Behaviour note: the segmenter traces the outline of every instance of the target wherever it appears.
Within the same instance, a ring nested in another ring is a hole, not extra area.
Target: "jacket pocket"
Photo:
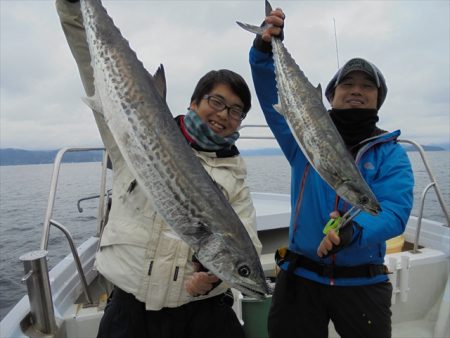
[[[183,264],[179,264],[180,262],[179,256],[181,247],[186,244],[179,239],[170,232],[165,231],[161,233],[157,248],[153,259],[152,268],[149,272],[149,279],[148,288],[146,296],[146,303],[153,309],[165,307],[169,299],[171,293],[170,290],[175,287],[180,290],[179,284],[183,282],[182,274],[186,264],[187,257],[182,257]]]

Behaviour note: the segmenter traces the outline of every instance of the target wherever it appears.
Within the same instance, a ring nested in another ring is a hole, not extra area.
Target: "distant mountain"
[[[13,165],[44,164],[53,163],[58,150],[40,151],[33,151],[20,149],[4,148],[0,148],[0,166]],[[102,151],[90,151],[88,152],[70,152],[64,155],[63,162],[100,162],[103,156]],[[259,148],[257,149],[240,149],[240,153],[244,156],[271,156],[282,155],[281,148]],[[450,145],[424,145],[423,147],[425,151],[441,151],[450,150]],[[406,144],[408,145],[403,145],[406,151],[417,151],[412,145]]]
[[[438,144],[432,144],[428,145],[431,146],[441,148],[445,150],[450,150],[450,143],[442,143]]]
[[[258,149],[241,149],[239,150],[242,156],[266,156],[283,155],[283,154],[280,148],[262,148]],[[423,149],[426,151],[441,151],[450,150],[450,147],[447,149],[442,146],[432,145],[422,145]],[[408,144],[404,145],[402,144],[406,151],[417,151],[417,149],[413,146]]]
[[[5,149],[0,148],[0,166],[9,165],[45,164],[53,163],[57,153],[60,150],[38,151],[32,151],[20,149],[4,148]],[[69,163],[74,162],[93,162],[102,161],[102,151],[87,151],[85,152],[69,152],[64,155],[63,162]]]
[[[240,154],[243,156],[266,156],[281,155],[283,154],[280,148],[261,148],[257,149],[239,149]]]
[[[443,151],[448,150],[441,146],[433,145],[422,145],[422,148],[426,151]],[[406,151],[419,151],[412,145],[407,144],[405,145],[403,144],[402,146],[404,147]]]

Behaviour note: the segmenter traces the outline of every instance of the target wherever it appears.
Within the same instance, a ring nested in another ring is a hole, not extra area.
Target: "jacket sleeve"
[[[64,33],[70,49],[78,67],[79,72],[85,91],[88,96],[94,95],[95,91],[93,70],[91,66],[91,59],[87,42],[85,29],[83,24],[83,20],[80,7],[80,2],[72,3],[65,0],[56,0],[56,8],[62,27]],[[112,135],[107,126],[101,113],[93,111],[95,120],[97,125],[103,142],[115,167],[118,165],[118,161],[123,158]]]
[[[294,138],[284,117],[274,109],[273,105],[278,103],[278,98],[272,53],[264,53],[252,47],[250,51],[250,55],[249,59],[250,63],[254,86],[262,110],[266,120],[282,150],[290,164],[300,150],[299,146]]]
[[[361,227],[362,231],[359,240],[359,245],[364,247],[374,245],[399,235],[404,232],[413,204],[413,196],[414,178],[412,168],[408,156],[402,147],[396,143],[393,143],[379,148],[377,153],[378,161],[376,175],[370,178],[369,184],[376,196],[381,206],[382,210],[377,216],[372,216],[366,213],[363,213],[356,217],[356,221]]]
[[[64,33],[70,49],[74,57],[77,64],[82,82],[87,95],[90,96],[94,94],[94,90],[93,71],[91,65],[91,60],[87,43],[85,30],[83,24],[83,20],[80,7],[80,2],[72,3],[66,0],[56,0],[56,7]]]

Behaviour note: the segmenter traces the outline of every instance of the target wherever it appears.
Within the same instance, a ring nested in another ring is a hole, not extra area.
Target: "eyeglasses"
[[[222,110],[227,109],[228,115],[233,119],[241,121],[245,118],[247,114],[243,111],[241,107],[237,106],[229,106],[224,103],[223,100],[216,96],[206,95],[205,94],[203,98],[207,100],[209,106],[213,109],[219,112],[220,111],[224,111]]]

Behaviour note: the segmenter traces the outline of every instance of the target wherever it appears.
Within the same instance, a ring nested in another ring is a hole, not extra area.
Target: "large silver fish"
[[[153,77],[146,70],[114,24],[99,0],[81,0],[81,7],[94,74],[95,96],[85,99],[91,108],[102,113],[113,136],[132,173],[162,217],[184,241],[194,249],[200,262],[213,273],[233,287],[248,295],[259,298],[266,294],[270,293],[258,255],[245,228],[225,197],[202,166],[182,135],[165,101],[165,80],[162,66]]]
[[[340,196],[351,204],[375,216],[381,209],[375,196],[363,178],[322,102],[322,91],[320,85],[316,88],[310,82],[291,56],[279,38],[272,37],[271,41],[276,79],[279,98],[279,103],[274,108],[284,116],[298,144],[311,164],[319,174],[336,192]],[[261,34],[268,26],[259,27],[237,22],[244,29],[257,34]],[[266,0],[266,17],[272,10],[271,5]]]

